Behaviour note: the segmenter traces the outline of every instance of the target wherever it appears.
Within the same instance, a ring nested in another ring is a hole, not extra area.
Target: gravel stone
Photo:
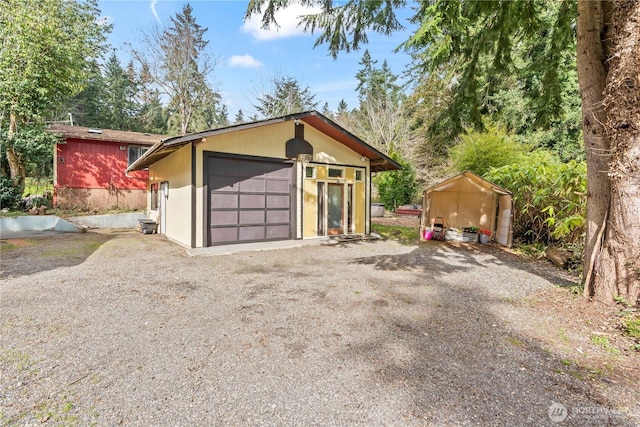
[[[366,241],[227,255],[190,257],[183,249],[156,235],[114,231],[101,234],[89,233],[73,237],[97,242],[94,251],[83,258],[73,253],[58,258],[34,255],[32,271],[21,271],[8,251],[3,251],[0,309],[0,418],[5,425],[131,425],[135,426],[262,425],[428,425],[637,426],[636,408],[620,412],[587,382],[564,373],[561,357],[530,336],[517,319],[539,319],[539,313],[523,302],[533,293],[552,286],[548,276],[514,264],[492,252],[439,242],[405,246],[393,241]],[[67,241],[56,235],[61,249]]]

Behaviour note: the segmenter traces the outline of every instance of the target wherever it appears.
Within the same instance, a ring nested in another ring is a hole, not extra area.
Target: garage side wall
[[[149,177],[148,206],[151,206],[151,185],[167,181],[169,189],[168,197],[164,201],[166,205],[166,237],[183,245],[191,246],[191,225],[192,203],[191,176],[191,145],[187,145],[149,167]],[[159,210],[150,210],[150,217],[159,222],[161,213]]]

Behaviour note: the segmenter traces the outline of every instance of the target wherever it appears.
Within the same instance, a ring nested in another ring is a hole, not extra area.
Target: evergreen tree
[[[336,114],[339,116],[341,116],[347,113],[348,113],[348,105],[344,99],[341,99],[341,100],[338,105]]]
[[[102,94],[101,117],[101,127],[110,129],[125,130],[135,130],[134,120],[140,109],[135,100],[137,89],[134,78],[136,77],[130,74],[132,70],[128,72],[123,69],[115,53],[113,51],[104,68],[104,91]]]
[[[175,133],[185,134],[194,127],[190,125],[196,115],[208,115],[201,109],[213,107],[209,104],[203,104],[202,99],[212,100],[216,97],[207,80],[215,68],[215,62],[207,48],[210,41],[203,39],[207,29],[200,26],[196,21],[191,6],[187,3],[179,14],[171,18],[169,27],[162,30],[157,28],[142,41],[146,50],[133,52],[135,58],[151,79],[170,100],[169,110],[176,116],[172,121],[178,124]]]
[[[280,77],[273,80],[273,87],[271,92],[258,96],[257,104],[253,105],[260,114],[265,118],[269,118],[316,109],[318,104],[315,100],[315,95],[311,93],[308,86],[302,90],[299,83],[294,77]]]
[[[322,108],[322,114],[329,118],[333,118],[333,112],[330,110],[329,105],[327,102],[325,102]]]
[[[105,82],[99,65],[95,61],[91,67],[91,73],[86,85],[82,91],[68,101],[64,105],[55,116],[57,121],[65,121],[69,119],[68,115],[70,112],[74,125],[92,127],[102,127],[101,121],[102,113],[102,101],[105,90]]]

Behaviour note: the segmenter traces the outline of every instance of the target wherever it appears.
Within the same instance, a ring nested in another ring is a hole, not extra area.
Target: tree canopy
[[[0,131],[3,142],[3,153],[7,158],[11,178],[16,178],[20,185],[26,170],[25,159],[12,143],[19,140],[12,136],[28,122],[41,122],[69,98],[82,90],[90,75],[94,62],[105,50],[105,33],[111,29],[105,22],[100,20],[95,0],[88,0],[83,2],[59,0],[4,0],[0,9]]]
[[[203,28],[197,23],[191,5],[185,4],[181,12],[171,18],[170,24],[167,28],[154,27],[143,39],[143,49],[133,51],[134,57],[151,82],[158,87],[161,92],[169,98],[169,111],[176,115],[169,125],[176,130],[172,133],[184,134],[191,131],[204,130],[199,126],[205,126],[212,121],[205,116],[217,116],[206,111],[208,109],[219,110],[220,95],[213,89],[209,80],[215,70],[216,60],[208,47],[209,41],[204,38],[207,28]]]
[[[298,112],[312,110],[318,107],[319,102],[314,99],[316,95],[311,92],[309,86],[302,88],[299,82],[294,77],[288,76],[281,76],[279,77],[274,77],[271,83],[272,85],[269,91],[257,96],[257,103],[253,106],[263,117],[268,118],[276,117]]]

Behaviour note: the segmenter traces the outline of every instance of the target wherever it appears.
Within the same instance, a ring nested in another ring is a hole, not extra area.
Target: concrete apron
[[[338,243],[331,240],[327,237],[302,240],[291,240],[260,242],[224,245],[199,248],[186,248],[187,255],[196,256],[202,256],[225,255],[248,251],[258,251],[297,248],[305,246],[318,245],[324,244],[325,245]]]

